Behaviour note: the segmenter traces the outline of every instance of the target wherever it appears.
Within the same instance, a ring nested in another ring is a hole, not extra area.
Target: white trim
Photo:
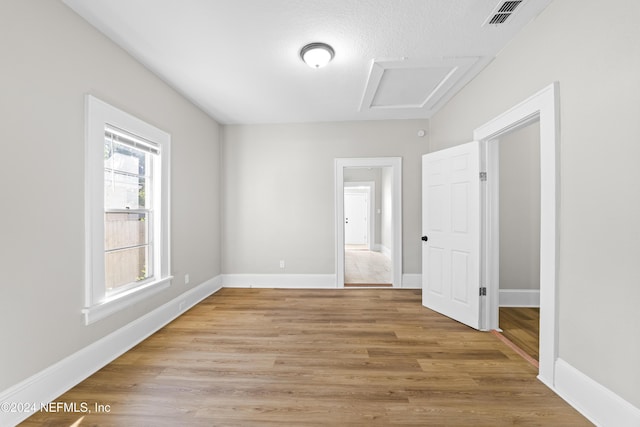
[[[356,182],[348,181],[350,182],[344,182],[344,188],[361,187],[367,187],[369,196],[368,203],[369,210],[368,217],[369,221],[368,228],[369,226],[368,237],[368,247],[370,251],[374,251],[377,244],[375,242],[377,237],[376,234],[376,190],[375,181]]]
[[[301,289],[336,288],[336,275],[332,274],[224,274],[222,277],[222,286],[233,288],[280,288]]]
[[[499,140],[490,140],[485,143],[485,154],[483,170],[488,171],[490,167],[491,177],[487,177],[484,196],[484,217],[483,221],[484,233],[482,265],[484,282],[488,293],[483,311],[485,330],[498,329],[499,321],[499,297],[494,295],[494,287],[499,289],[500,277],[500,250],[499,243],[500,219],[499,215],[500,211],[499,200],[500,189],[499,162]]]
[[[599,426],[632,427],[640,426],[640,408],[636,407],[621,397],[583,373],[562,359],[557,359],[555,370],[556,375],[554,391],[589,420]]]
[[[111,315],[151,296],[167,288],[171,285],[172,276],[162,280],[131,289],[127,292],[118,295],[99,304],[81,309],[85,319],[85,324],[88,325]]]
[[[402,288],[409,289],[422,289],[422,274],[403,274]]]
[[[0,393],[0,402],[33,402],[38,406],[50,402],[94,373],[157,331],[205,298],[218,291],[221,287],[221,277],[217,276],[186,292],[152,311],[58,362]],[[19,423],[31,415],[31,413],[9,413],[0,411],[0,425],[14,425]]]
[[[402,157],[382,157],[380,158],[336,158],[334,162],[335,169],[334,188],[335,210],[336,260],[336,287],[344,287],[344,228],[343,224],[344,212],[344,167],[392,167],[392,184],[393,190],[392,199],[392,223],[393,245],[391,260],[392,264],[392,282],[394,287],[400,287],[402,282]]]
[[[473,131],[474,140],[489,141],[509,132],[526,126],[536,120],[540,120],[541,211],[540,240],[540,322],[539,377],[546,384],[553,384],[554,378],[555,361],[558,355],[557,299],[558,249],[558,225],[560,192],[559,137],[559,84],[555,82],[526,100]],[[498,307],[496,301],[499,297],[499,286],[495,277],[489,276],[486,283],[487,289],[487,296],[484,309],[485,317],[484,321],[488,329],[497,329],[497,314],[492,311]],[[487,235],[488,252],[486,259],[490,260],[498,255],[496,238]],[[491,173],[492,167],[490,155],[487,160],[488,181],[492,179]],[[485,265],[488,276],[492,273],[491,265]],[[493,206],[490,199],[487,206]]]
[[[225,274],[221,276],[222,278],[222,286],[230,288],[279,288],[302,289],[317,289],[336,288],[336,276],[332,274]],[[421,289],[421,274],[403,274],[401,288],[416,289]]]
[[[391,250],[387,247],[382,244],[378,244],[377,247],[376,251],[380,252],[381,253],[386,256],[386,257],[391,258]]]
[[[499,289],[499,307],[540,307],[540,291],[531,289]]]

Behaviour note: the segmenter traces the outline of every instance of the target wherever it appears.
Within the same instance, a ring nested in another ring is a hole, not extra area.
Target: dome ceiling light
[[[332,47],[325,43],[316,42],[305,45],[300,52],[300,56],[305,63],[312,68],[321,68],[328,64],[334,57],[335,53]]]

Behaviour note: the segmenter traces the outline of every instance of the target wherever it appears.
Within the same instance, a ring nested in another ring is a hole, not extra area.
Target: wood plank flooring
[[[499,307],[499,325],[502,330],[503,335],[535,360],[539,360],[539,331],[540,313],[539,308],[521,307]]]
[[[537,371],[490,333],[476,331],[422,307],[420,290],[357,289],[331,290],[222,289],[146,340],[56,400],[60,402],[87,402],[91,409],[95,403],[110,406],[110,413],[88,413],[80,422],[80,426],[394,426],[502,426],[506,425],[581,426],[592,424],[536,379]],[[82,414],[58,413],[36,413],[23,426],[67,426],[79,420]]]

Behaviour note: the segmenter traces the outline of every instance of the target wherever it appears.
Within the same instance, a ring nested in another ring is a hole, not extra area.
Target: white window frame
[[[85,281],[85,306],[83,312],[86,326],[93,323],[169,287],[171,283],[170,267],[169,192],[170,184],[169,175],[171,135],[125,112],[106,103],[91,95],[86,95],[85,100]],[[154,232],[153,247],[154,279],[149,281],[142,281],[139,286],[107,296],[105,282],[104,217],[105,213],[104,192],[104,150],[105,128],[107,124],[155,143],[160,147],[160,168],[154,171],[153,187]]]

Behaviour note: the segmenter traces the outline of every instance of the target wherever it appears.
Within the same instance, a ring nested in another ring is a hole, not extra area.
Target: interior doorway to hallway
[[[499,296],[498,324],[503,336],[519,349],[524,357],[537,367],[539,358],[540,276],[540,122],[537,120],[528,125],[503,135],[498,140],[488,142],[497,146],[498,156],[497,166],[492,172],[498,179],[499,231],[499,270],[498,274]]]
[[[353,158],[351,159],[336,159],[335,164],[336,204],[336,267],[337,287],[401,287],[401,259],[402,254],[401,225],[401,158]]]
[[[474,130],[472,139],[482,142],[494,141],[504,135],[538,121],[540,126],[540,289],[539,360],[538,379],[552,388],[556,378],[556,363],[558,355],[557,281],[558,253],[558,226],[559,206],[558,202],[559,174],[559,83],[555,82]],[[487,282],[486,299],[482,306],[483,329],[498,329],[499,289],[495,279],[499,276],[499,258],[498,239],[491,235],[499,227],[497,215],[488,215],[485,224],[488,236],[485,247],[486,256],[483,262],[482,278]],[[491,171],[497,160],[489,148],[486,160],[487,171]],[[488,198],[486,211],[495,213],[498,209],[494,199]],[[497,180],[488,180],[488,194],[495,194],[497,190],[491,187]]]
[[[382,210],[388,196],[385,185],[390,173],[389,168],[345,168],[344,175],[344,287],[391,287],[391,253],[381,242],[381,236],[390,236],[389,223],[383,220],[388,214],[388,210],[383,214]]]
[[[534,122],[539,122],[540,130],[540,280],[539,363],[538,378],[552,388],[556,374],[558,331],[557,306],[558,226],[559,150],[559,86],[556,81],[473,131],[473,142],[429,153],[423,156],[423,264],[428,266],[423,275],[423,305],[480,330],[498,330],[499,292],[499,211],[498,180],[494,179],[499,167],[495,140]],[[465,244],[466,252],[460,250],[456,262],[469,266],[474,273],[460,276],[452,280],[452,275],[438,274],[452,269],[442,269],[438,257],[444,260],[443,251],[452,251],[452,243]],[[454,228],[459,235],[466,230],[467,239],[451,239]],[[456,222],[448,221],[455,207]],[[452,183],[456,184],[457,193],[454,198]],[[442,239],[434,239],[434,229]],[[469,303],[458,304],[463,297]],[[441,227],[445,222],[456,226]],[[434,186],[440,187],[439,191],[431,191]],[[458,176],[454,183],[452,171]],[[445,202],[455,199],[456,203]]]
[[[344,210],[345,266],[344,277],[345,287],[391,287],[391,253],[388,240],[391,233],[389,215],[390,187],[389,183],[391,171],[389,167],[352,167],[344,169]]]

